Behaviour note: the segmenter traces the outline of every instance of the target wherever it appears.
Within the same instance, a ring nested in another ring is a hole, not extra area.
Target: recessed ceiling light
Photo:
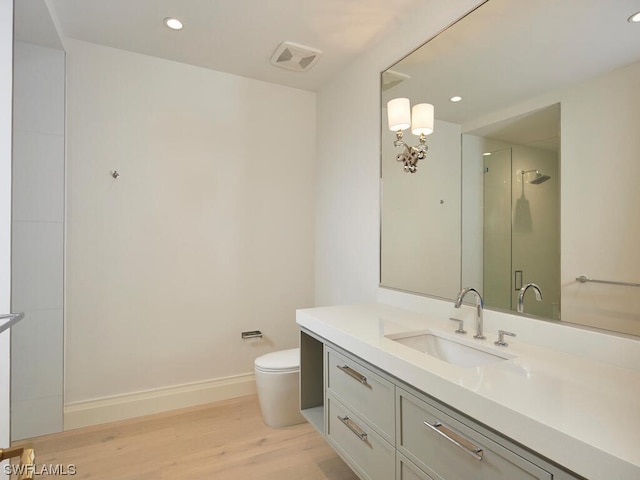
[[[449,99],[452,102],[458,102],[462,101],[462,97],[460,96],[454,96]]]
[[[175,18],[170,17],[166,17],[163,21],[166,26],[171,29],[176,30],[181,30],[183,27],[183,23],[179,20]]]
[[[487,152],[483,153],[483,156],[490,156],[493,154],[490,152]]]
[[[640,12],[636,12],[628,18],[628,21],[632,23],[639,23],[640,21]]]

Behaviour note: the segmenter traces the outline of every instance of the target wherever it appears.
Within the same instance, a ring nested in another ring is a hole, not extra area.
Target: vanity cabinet
[[[346,356],[327,346],[326,350],[327,376],[326,389],[327,393],[334,396],[346,406],[365,420],[372,429],[389,443],[393,444],[395,436],[395,387],[393,383],[379,375],[362,363]]]
[[[329,346],[325,346],[326,416],[326,440],[344,457],[348,458],[351,465],[361,478],[369,480],[383,480],[395,478],[395,385],[368,367],[364,363],[344,354]]]
[[[414,464],[400,453],[398,451],[396,454],[396,480],[432,480],[434,479],[421,470]]]
[[[320,337],[303,329],[301,333],[301,411],[362,480],[456,480],[464,478],[500,480],[565,480],[582,478],[576,476],[445,405],[432,396],[420,391]]]
[[[355,472],[364,480],[387,480],[395,478],[395,447],[380,436],[363,417],[361,417],[340,402],[333,394],[328,394],[326,408],[327,419],[326,438],[328,442],[350,465]]]
[[[420,468],[436,479],[453,479],[472,478],[478,480],[500,479],[517,480],[552,480],[551,474],[473,429],[471,425],[467,425],[451,417],[431,404],[401,388],[397,388],[397,449]]]

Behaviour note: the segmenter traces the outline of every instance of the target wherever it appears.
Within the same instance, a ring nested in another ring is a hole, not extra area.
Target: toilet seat
[[[269,373],[290,373],[298,371],[300,367],[300,357],[299,348],[278,351],[266,354],[259,357],[255,360],[255,367],[257,371]]]

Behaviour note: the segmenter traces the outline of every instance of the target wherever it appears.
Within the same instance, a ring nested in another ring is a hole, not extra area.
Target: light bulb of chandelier
[[[434,132],[434,107],[432,104],[424,103],[413,105],[411,118],[412,116],[411,132],[415,135],[428,135]]]
[[[396,132],[408,129],[411,125],[411,117],[410,100],[407,98],[396,98],[391,100],[387,103],[388,125],[390,130]]]

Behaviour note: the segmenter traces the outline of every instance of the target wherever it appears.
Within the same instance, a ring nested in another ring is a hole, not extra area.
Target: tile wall
[[[64,190],[65,155],[64,130],[65,55],[62,51],[16,41],[14,55],[13,180],[12,234],[12,311],[25,313],[25,319],[12,329],[11,348],[11,435],[14,440],[61,431],[63,416],[63,302],[64,258]]]

